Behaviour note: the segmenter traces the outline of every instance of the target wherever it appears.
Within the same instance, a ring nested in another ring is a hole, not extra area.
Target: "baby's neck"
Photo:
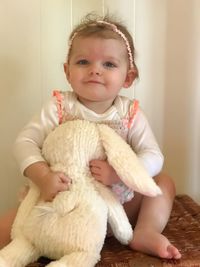
[[[98,114],[102,114],[106,112],[113,104],[114,100],[102,101],[103,102],[99,101],[98,102],[92,101],[90,101],[83,99],[78,98],[78,99],[80,102],[81,103],[87,108]]]

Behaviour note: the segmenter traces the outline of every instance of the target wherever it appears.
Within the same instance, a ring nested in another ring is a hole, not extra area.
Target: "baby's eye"
[[[77,63],[79,65],[85,65],[89,63],[88,60],[84,59],[80,59],[82,60],[78,60]]]
[[[109,62],[105,62],[104,65],[105,67],[110,68],[115,68],[116,66],[117,65],[113,63],[108,61]]]

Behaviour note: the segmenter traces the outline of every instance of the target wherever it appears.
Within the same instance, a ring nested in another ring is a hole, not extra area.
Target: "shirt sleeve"
[[[36,162],[45,161],[41,153],[41,149],[44,141],[49,132],[53,130],[60,123],[58,118],[56,101],[53,96],[43,107],[39,113],[25,126],[19,134],[14,144],[13,151],[14,156],[19,166],[21,173],[23,174],[25,169],[30,165]]]
[[[130,128],[128,136],[128,142],[131,146],[137,155],[139,159],[144,166],[151,177],[153,177],[158,174],[159,174],[162,169],[163,165],[164,159],[163,155],[156,141],[155,137],[145,116],[141,109],[138,109],[138,110],[135,116],[134,121],[131,128]]]

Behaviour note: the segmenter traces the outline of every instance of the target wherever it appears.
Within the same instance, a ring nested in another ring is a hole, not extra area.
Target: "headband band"
[[[124,41],[127,49],[129,59],[130,67],[131,68],[135,67],[134,66],[133,62],[133,58],[129,42],[125,35],[124,34],[124,33],[119,30],[116,25],[105,21],[99,21],[96,23],[104,24],[110,26],[112,30],[118,34]]]
[[[125,35],[118,29],[116,25],[105,21],[97,21],[97,24],[102,24],[110,26],[110,28],[120,36],[124,41],[126,46],[129,59],[130,67],[130,68],[134,68],[133,59],[133,57],[129,42]],[[74,39],[78,32],[82,30],[84,27],[79,30],[75,32],[74,33],[72,37],[70,38],[69,43],[69,52],[72,46],[72,43]],[[92,23],[91,25],[96,25]]]

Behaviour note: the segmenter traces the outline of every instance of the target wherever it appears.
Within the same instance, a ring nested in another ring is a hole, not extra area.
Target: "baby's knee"
[[[176,194],[176,189],[175,184],[172,178],[168,175],[162,172],[158,175],[154,177],[154,179],[157,184],[161,189],[161,190],[165,189],[163,190],[170,192],[172,196],[175,196]]]

